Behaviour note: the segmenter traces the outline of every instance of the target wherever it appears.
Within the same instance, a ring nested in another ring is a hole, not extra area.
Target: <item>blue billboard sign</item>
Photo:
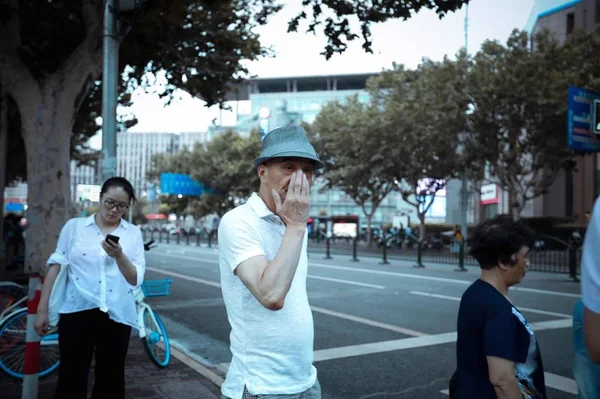
[[[5,211],[8,212],[22,212],[25,210],[24,205],[25,204],[19,203],[9,202],[5,204]]]
[[[600,99],[600,93],[594,92],[593,91],[571,86],[568,91],[568,119],[567,124],[568,148],[578,151],[587,152],[600,152],[600,135],[593,133],[594,108],[593,110],[594,100]]]
[[[192,179],[190,175],[185,174],[165,173],[161,173],[160,185],[160,189],[163,194],[183,195],[190,196],[199,196],[210,191],[204,187],[201,183]]]

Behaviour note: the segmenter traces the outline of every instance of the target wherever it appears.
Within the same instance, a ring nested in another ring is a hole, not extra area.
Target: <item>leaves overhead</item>
[[[391,19],[398,19],[407,20],[423,9],[435,10],[440,19],[450,12],[455,12],[470,0],[337,0],[302,0],[303,10],[288,23],[288,32],[296,32],[301,22],[306,20],[308,24],[306,33],[314,33],[318,30],[322,29],[327,38],[327,43],[322,53],[328,60],[334,54],[342,54],[347,48],[348,42],[360,38],[353,26],[353,20],[358,19],[360,35],[363,41],[362,47],[367,52],[372,53],[371,28],[372,24],[384,22]]]
[[[129,105],[131,91],[139,87],[149,90],[159,71],[163,71],[166,81],[159,84],[158,95],[170,97],[176,89],[182,89],[206,101],[207,105],[222,104],[232,83],[247,77],[248,72],[243,61],[250,61],[269,54],[261,45],[255,27],[266,23],[269,16],[281,8],[274,0],[182,0],[177,2],[149,1],[143,11],[133,11],[119,14],[119,27],[120,42],[119,67],[126,75],[127,79],[119,84],[119,104]],[[55,0],[43,2],[0,0],[0,67],[3,55],[15,55],[40,86],[57,75],[80,49],[102,55],[102,30],[91,27],[90,22],[102,21],[103,0]],[[89,77],[83,86],[75,89],[80,91],[72,109],[60,110],[72,116],[72,155],[79,163],[86,164],[99,156],[85,147],[86,140],[98,132],[97,117],[101,115],[102,101],[101,80],[101,57],[97,57],[100,62],[96,67],[97,73]],[[133,114],[120,120],[119,130],[124,130],[137,122]],[[20,128],[10,128],[10,135],[19,134]],[[21,147],[18,152],[24,153],[25,149]],[[25,113],[24,118],[33,117]]]

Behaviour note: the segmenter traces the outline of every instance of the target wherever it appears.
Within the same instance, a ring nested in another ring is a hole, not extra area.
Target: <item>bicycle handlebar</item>
[[[144,247],[145,251],[148,251],[153,248],[157,246],[155,244],[154,246],[152,245],[155,241],[154,240],[150,240],[150,241],[144,244]]]

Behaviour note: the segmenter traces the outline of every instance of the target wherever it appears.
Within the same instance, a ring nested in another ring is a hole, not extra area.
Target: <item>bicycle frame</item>
[[[0,314],[0,325],[6,320],[11,317],[17,313],[21,312],[21,311],[27,307],[23,306],[18,306],[20,305],[28,300],[28,296],[25,296],[7,308],[1,313]]]
[[[143,339],[147,336],[143,318],[144,310],[147,309],[153,321],[153,323],[157,324],[157,321],[152,310],[150,306],[144,302],[145,296],[140,286],[134,290],[134,295],[135,299],[138,318],[138,329],[139,337]]]

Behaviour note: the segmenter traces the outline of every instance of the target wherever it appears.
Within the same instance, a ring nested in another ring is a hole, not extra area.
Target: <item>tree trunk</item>
[[[367,223],[367,245],[370,249],[372,245],[372,231],[371,224],[373,215],[371,213],[370,215],[365,213],[365,215]],[[357,232],[360,233],[360,232],[361,231]]]
[[[7,170],[7,166],[6,162],[7,158],[8,132],[8,98],[1,85],[0,86],[0,217],[0,243],[0,281],[2,281],[6,267],[6,250],[5,243],[3,239],[3,229],[4,191],[7,182],[5,180]]]
[[[509,212],[512,219],[516,221],[520,219],[520,213],[523,208],[523,204],[519,203],[518,195],[514,189],[513,189],[509,191],[510,201],[510,208]]]
[[[23,133],[27,154],[28,186],[28,203],[27,216],[29,227],[26,237],[25,273],[44,273],[46,261],[55,249],[61,228],[71,216],[70,179],[70,170],[69,166],[72,108],[61,109],[61,102],[57,100],[61,93],[54,92],[41,96],[41,102],[21,109]]]
[[[418,212],[418,217],[420,222],[419,229],[419,240],[422,241],[425,239],[426,230],[425,227],[425,214]]]

